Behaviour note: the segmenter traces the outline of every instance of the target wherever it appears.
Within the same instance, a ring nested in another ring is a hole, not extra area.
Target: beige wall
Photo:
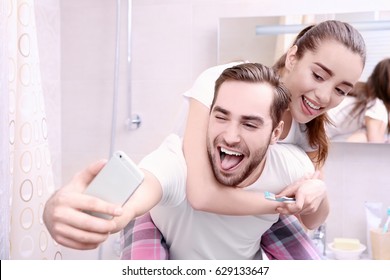
[[[119,109],[116,127],[116,149],[122,149],[137,161],[158,145],[174,125],[180,105],[182,92],[190,87],[194,79],[202,70],[217,63],[217,38],[219,17],[276,15],[310,13],[324,13],[366,11],[381,9],[390,10],[390,1],[358,1],[354,0],[342,1],[327,1],[326,6],[320,7],[316,1],[306,0],[297,5],[295,1],[239,0],[133,0],[132,55],[132,70],[131,85],[133,97],[133,111],[142,117],[142,127],[134,131],[126,130],[124,124],[126,119],[125,70],[126,65],[125,40],[122,44]],[[115,37],[115,0],[68,0],[61,1],[62,109],[62,176],[64,182],[68,181],[75,172],[98,158],[107,157],[109,153],[113,88]],[[96,257],[96,251],[85,253],[71,252],[70,257],[91,258]],[[104,258],[113,258],[112,245],[105,252]],[[122,18],[125,22],[126,1],[123,1]]]
[[[324,170],[330,201],[331,210],[326,224],[327,228],[327,241],[332,242],[334,238],[341,237],[354,238],[358,238],[362,243],[367,244],[366,231],[366,221],[365,202],[378,202],[382,203],[382,219],[385,220],[387,207],[390,207],[390,182],[388,174],[388,169],[390,165],[390,144],[340,143],[335,142],[330,146],[330,154],[327,160]]]

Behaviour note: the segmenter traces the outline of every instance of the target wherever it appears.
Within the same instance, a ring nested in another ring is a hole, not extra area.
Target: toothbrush
[[[288,203],[294,203],[295,201],[295,199],[290,197],[282,196],[284,197],[275,197],[277,196],[273,193],[266,191],[264,194],[265,198],[269,200],[281,202]]]
[[[382,233],[387,233],[389,229],[390,221],[390,207],[388,207],[387,212],[387,218],[385,223],[383,227]]]

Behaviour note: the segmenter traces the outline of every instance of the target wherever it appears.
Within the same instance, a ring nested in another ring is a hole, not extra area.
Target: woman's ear
[[[297,59],[296,54],[298,49],[297,45],[295,45],[291,47],[287,52],[285,63],[285,68],[290,71],[292,70]]]
[[[282,121],[280,121],[278,125],[274,128],[271,135],[270,144],[275,144],[279,139],[283,131],[284,126],[284,122]]]

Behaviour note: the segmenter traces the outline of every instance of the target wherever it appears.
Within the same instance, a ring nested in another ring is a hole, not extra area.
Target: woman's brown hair
[[[388,113],[390,112],[390,58],[386,58],[377,63],[372,72],[365,83],[361,82],[357,83],[354,88],[350,93],[350,95],[355,97],[357,101],[354,107],[351,112],[352,116],[358,116],[364,113],[368,109],[375,105],[376,97],[383,101]],[[390,132],[390,123],[388,123],[388,132]]]

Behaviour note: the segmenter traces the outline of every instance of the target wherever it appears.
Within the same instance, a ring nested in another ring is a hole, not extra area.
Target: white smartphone
[[[144,175],[137,165],[122,151],[116,151],[110,159],[89,185],[84,193],[94,196],[111,203],[122,205],[126,202],[142,182],[144,178]],[[113,217],[106,214],[93,212],[86,212],[94,216],[107,219],[111,219]]]

